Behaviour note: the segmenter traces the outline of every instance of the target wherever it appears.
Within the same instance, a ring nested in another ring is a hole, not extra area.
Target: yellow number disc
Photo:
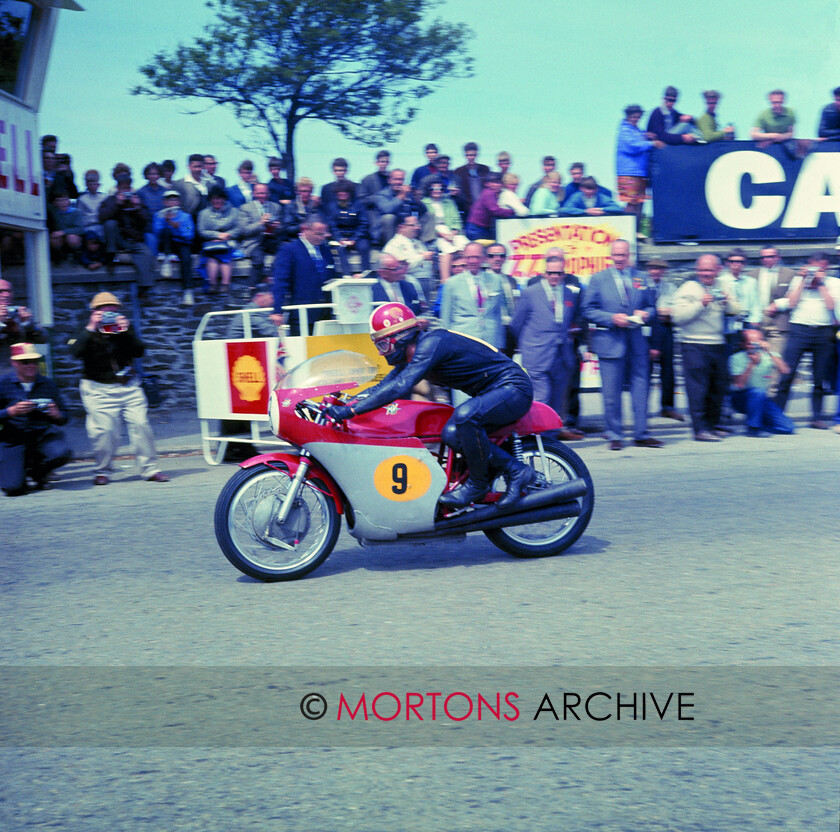
[[[408,456],[395,456],[385,460],[378,465],[374,473],[374,484],[378,493],[387,499],[400,502],[416,500],[423,496],[429,489],[432,479],[432,474],[428,467],[418,459]]]

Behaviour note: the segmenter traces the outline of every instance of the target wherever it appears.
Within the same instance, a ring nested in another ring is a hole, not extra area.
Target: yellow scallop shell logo
[[[243,355],[236,359],[231,371],[231,380],[241,399],[249,402],[258,401],[267,382],[266,375],[262,365],[256,357],[249,355]]]
[[[412,501],[423,497],[431,486],[432,478],[432,473],[428,466],[416,458],[404,455],[389,458],[381,462],[374,471],[374,484],[377,492],[386,499],[398,502]]]

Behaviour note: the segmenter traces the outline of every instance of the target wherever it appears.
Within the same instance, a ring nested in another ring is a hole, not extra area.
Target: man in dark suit
[[[647,410],[649,386],[648,340],[641,329],[655,315],[655,295],[644,274],[632,267],[629,242],[620,239],[613,243],[611,249],[612,267],[592,276],[582,302],[583,317],[590,322],[590,347],[599,357],[606,430],[611,450],[620,450],[622,446],[622,393],[625,379],[629,376],[634,418],[634,443],[641,447],[661,447],[664,443],[650,436],[647,426]]]
[[[337,276],[332,254],[325,242],[328,235],[327,225],[319,214],[311,214],[303,220],[299,237],[281,247],[273,264],[274,296],[274,313],[270,318],[275,325],[280,326],[284,323],[283,306],[323,303],[328,300],[322,288],[323,284]],[[308,317],[310,335],[315,321],[329,316],[328,309],[309,310]],[[291,335],[300,335],[299,317],[296,310],[292,316]]]
[[[416,288],[405,279],[408,265],[389,254],[384,253],[380,256],[377,271],[378,283],[373,286],[372,300],[376,303],[382,303],[391,301],[404,304],[410,308],[415,315],[421,315],[423,312]]]
[[[573,343],[572,331],[580,316],[581,292],[579,287],[565,282],[564,256],[552,255],[546,258],[545,274],[540,280],[527,287],[520,297],[510,327],[522,355],[522,362],[533,383],[535,400],[551,406],[563,419],[567,408],[567,390],[570,377],[577,358]],[[583,439],[583,432],[566,428],[558,434],[563,441]]]
[[[455,180],[459,189],[465,215],[481,194],[487,177],[490,171],[489,167],[476,162],[479,149],[475,142],[468,142],[464,147],[464,154],[467,160],[466,164],[453,171]]]
[[[685,416],[675,409],[674,333],[671,318],[670,301],[673,294],[673,284],[662,280],[668,268],[667,261],[657,258],[647,261],[646,266],[655,293],[657,312],[651,323],[650,351],[651,371],[654,363],[658,363],[659,367],[661,402],[661,416],[679,421],[685,421]]]

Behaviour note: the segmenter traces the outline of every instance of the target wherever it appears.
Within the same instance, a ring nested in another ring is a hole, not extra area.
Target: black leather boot
[[[476,479],[470,476],[467,481],[456,488],[452,491],[442,495],[439,501],[440,505],[451,508],[462,508],[479,501],[485,497],[491,487],[489,481]]]
[[[499,508],[504,508],[516,502],[519,498],[523,489],[531,483],[536,477],[535,471],[529,466],[519,462],[512,458],[500,472],[504,477],[507,484],[507,489],[505,493],[496,504]]]

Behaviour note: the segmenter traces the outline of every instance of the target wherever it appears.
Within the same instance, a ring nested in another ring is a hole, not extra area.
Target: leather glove
[[[355,415],[351,407],[340,405],[330,405],[323,411],[328,417],[337,422],[342,422],[353,417]]]

